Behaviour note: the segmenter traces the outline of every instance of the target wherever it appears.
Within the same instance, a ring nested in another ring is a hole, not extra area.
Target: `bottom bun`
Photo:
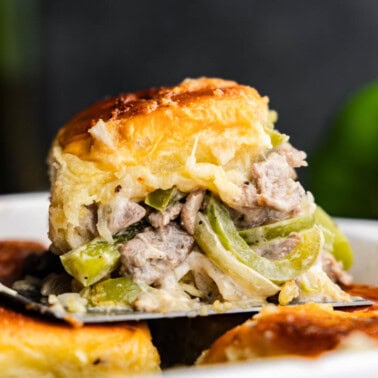
[[[152,343],[150,333],[146,324],[142,323],[135,324],[125,323],[106,325],[88,325],[76,328],[61,323],[45,321],[18,313],[4,307],[0,307],[0,377],[5,378],[26,377],[31,378],[42,377],[46,378],[65,377],[75,378],[88,377],[94,378],[107,377],[122,377],[148,373],[158,372],[160,361],[158,353]]]

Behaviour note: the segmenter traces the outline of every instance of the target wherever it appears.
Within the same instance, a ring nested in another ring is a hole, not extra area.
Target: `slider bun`
[[[52,377],[68,377],[72,378],[87,377],[121,377],[145,373],[159,372],[159,356],[151,341],[149,330],[145,324],[131,324],[123,323],[107,325],[91,325],[75,328],[65,324],[43,321],[0,307],[0,376],[4,378],[25,377],[29,378]]]
[[[2,240],[0,243],[0,283],[11,286],[14,281],[22,278],[25,258],[30,255],[40,255],[46,251],[46,249],[44,245],[37,242],[22,240]]]
[[[376,306],[367,311],[366,309],[350,312],[336,311],[329,305],[311,303],[306,305],[288,306],[269,306],[265,308],[255,317],[227,332],[213,343],[209,350],[205,351],[199,359],[196,364],[209,364],[227,362],[234,362],[289,355],[308,357],[315,357],[325,352],[340,349],[367,349],[378,345],[378,311]]]
[[[274,113],[269,111],[267,97],[261,97],[255,89],[229,81],[218,79],[201,78],[186,80],[174,87],[165,87],[116,96],[94,104],[77,115],[59,131],[53,143],[49,159],[52,190],[50,213],[50,238],[56,251],[65,251],[80,244],[80,222],[85,212],[85,207],[94,203],[98,205],[107,203],[114,197],[115,188],[121,186],[123,196],[136,201],[142,201],[148,193],[158,188],[166,189],[176,185],[182,191],[187,192],[199,187],[209,189],[218,194],[226,203],[231,203],[241,195],[240,184],[248,178],[252,161],[272,146],[267,129],[273,127]]]

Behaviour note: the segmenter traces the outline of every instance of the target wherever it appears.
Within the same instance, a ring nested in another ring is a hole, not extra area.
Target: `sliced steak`
[[[75,231],[70,237],[70,242],[71,248],[77,246],[83,245],[95,237],[98,236],[98,232],[96,226],[98,220],[97,215],[97,204],[92,204],[90,205],[83,205],[80,207],[79,218],[79,225],[75,227]],[[62,252],[57,251],[58,254]],[[70,247],[67,248],[69,251]],[[51,248],[54,249],[54,247]]]
[[[332,254],[326,251],[322,251],[321,256],[322,267],[331,280],[337,283],[340,283],[344,285],[350,285],[354,279],[350,276],[347,272],[343,270],[343,266],[341,262],[338,262]]]
[[[86,206],[82,206],[79,219],[80,227],[90,234],[91,239],[92,238],[98,234],[97,231],[96,226],[98,219],[97,214],[98,206],[94,203]]]
[[[296,233],[292,233],[285,239],[277,242],[273,242],[263,247],[258,248],[254,248],[254,251],[263,257],[267,258],[271,260],[276,260],[284,258],[288,254],[293,250],[300,241],[300,236]]]
[[[259,195],[255,186],[252,182],[245,182],[242,186],[242,195],[236,207],[230,210],[230,214],[237,228],[244,229],[260,226],[260,225],[274,222],[285,219],[289,216],[288,213],[276,210],[266,206],[260,206],[259,201]]]
[[[284,143],[268,155],[265,160],[253,164],[251,171],[251,181],[243,182],[241,195],[237,202],[232,206],[231,215],[237,227],[243,229],[253,227],[278,221],[289,218],[300,212],[305,203],[309,204],[313,202],[312,196],[308,196],[299,182],[295,181],[296,175],[294,168],[307,165],[305,161],[306,155],[305,153],[294,148],[288,143]]]
[[[274,210],[270,208],[266,207],[257,207],[255,208],[239,208],[238,210],[230,209],[230,214],[233,221],[236,226],[239,230],[243,230],[255,227],[280,221],[288,218],[290,214],[283,212]]]
[[[291,167],[296,168],[306,166],[308,165],[306,161],[305,162],[306,157],[306,153],[303,151],[298,150],[295,148],[289,143],[283,143],[283,144],[277,147],[276,152],[281,155],[285,157],[288,163]]]
[[[150,213],[148,216],[148,220],[151,225],[155,228],[157,228],[165,226],[168,224],[173,220],[177,218],[180,213],[183,206],[181,203],[177,203],[172,206],[169,207],[169,208],[162,212],[158,211]]]
[[[121,257],[121,274],[132,276],[135,279],[153,285],[159,285],[159,283],[166,273],[178,266],[186,257],[191,250],[195,239],[173,223],[167,225],[154,230],[148,229],[138,235],[133,239],[122,245],[120,249]]]
[[[293,169],[288,163],[286,157],[274,152],[273,151],[265,161],[253,164],[252,169],[252,175],[256,181],[256,186],[258,194],[257,203],[260,206],[266,206],[279,211],[289,212],[299,208],[301,202],[305,195],[305,192],[300,183],[293,180]]]
[[[145,216],[146,212],[145,208],[140,205],[139,204],[124,197],[119,196],[115,196],[115,197],[111,204],[106,211],[108,215],[108,228],[111,233],[115,233],[120,230],[125,228],[132,224],[136,223],[140,220]]]
[[[205,194],[205,190],[195,190],[188,195],[185,203],[181,211],[181,220],[182,224],[186,230],[190,235],[194,235],[195,222],[196,216],[201,207],[204,200]]]

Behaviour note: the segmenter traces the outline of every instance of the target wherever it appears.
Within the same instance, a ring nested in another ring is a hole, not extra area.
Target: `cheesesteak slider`
[[[148,311],[161,312],[215,307],[219,311],[232,307],[264,304],[272,296],[280,304],[308,301],[348,301],[349,297],[337,284],[351,281],[345,270],[351,265],[351,252],[347,241],[325,212],[315,205],[313,198],[296,179],[295,168],[306,166],[305,153],[292,147],[287,137],[274,129],[276,113],[268,109],[268,97],[263,97],[253,88],[221,79],[198,78],[185,80],[179,85],[125,94],[96,103],[75,116],[56,136],[50,155],[51,196],[49,227],[52,250],[59,256],[66,271],[72,279],[72,292],[88,308],[127,308],[133,311]]]

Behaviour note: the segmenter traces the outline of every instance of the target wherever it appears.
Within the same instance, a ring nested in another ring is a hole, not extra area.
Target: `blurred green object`
[[[337,216],[368,218],[378,219],[378,80],[364,87],[348,99],[334,118],[325,141],[310,159],[311,176],[309,184],[317,202],[331,214]]]
[[[318,205],[315,211],[315,221],[318,227],[322,230],[325,241],[323,248],[329,252],[334,256],[336,260],[342,262],[344,269],[347,270],[352,267],[354,258],[352,249],[346,237],[329,215],[320,207]],[[327,239],[330,240],[330,244],[327,248]]]

